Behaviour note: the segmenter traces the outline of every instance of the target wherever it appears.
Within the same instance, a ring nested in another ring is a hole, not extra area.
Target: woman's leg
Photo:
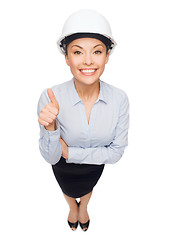
[[[82,223],[86,223],[89,219],[89,216],[87,210],[87,206],[91,197],[93,189],[91,192],[84,196],[80,198],[79,214],[78,218],[80,219],[78,220]],[[84,230],[87,228],[82,229]]]
[[[69,206],[70,210],[68,217],[68,220],[72,223],[74,223],[78,221],[78,207],[76,201],[76,199],[74,198],[72,198],[68,196],[63,193],[66,200]],[[73,228],[71,229],[75,230],[77,229]]]

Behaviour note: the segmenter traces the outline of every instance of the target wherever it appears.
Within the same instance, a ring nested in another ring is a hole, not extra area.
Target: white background
[[[137,0],[100,1],[96,0],[78,1],[37,0],[19,1],[6,0],[0,3],[0,22],[1,26],[0,49],[0,69],[1,89],[0,93],[1,115],[1,133],[0,190],[1,194],[0,201],[0,238],[4,240],[9,239],[29,239],[54,240],[61,236],[65,239],[86,239],[95,237],[103,239],[108,236],[118,240],[172,239],[172,197],[171,192],[172,186],[172,156],[171,152],[172,138],[172,99],[171,95],[172,67],[172,40],[171,25],[172,19],[170,1],[148,0],[141,1]],[[62,56],[58,51],[56,42],[61,33],[63,23],[69,15],[80,8],[92,8],[102,13],[110,22],[114,38],[118,44],[113,53],[101,79],[115,86],[123,89],[128,95],[130,102],[130,118],[129,145],[122,159],[116,165],[107,165],[101,178],[94,191],[88,208],[91,221],[89,229],[85,234],[79,227],[76,232],[72,232],[67,225],[68,207],[52,172],[51,166],[42,157],[38,149],[39,129],[37,111],[37,102],[43,89],[71,79],[72,75]]]

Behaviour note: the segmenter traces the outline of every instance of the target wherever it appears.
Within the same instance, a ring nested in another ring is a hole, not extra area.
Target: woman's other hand
[[[62,148],[62,157],[66,159],[68,159],[68,146],[64,140],[60,137],[59,140],[61,144]]]

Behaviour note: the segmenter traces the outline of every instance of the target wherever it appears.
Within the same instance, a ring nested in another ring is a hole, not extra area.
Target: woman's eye
[[[74,54],[78,55],[82,53],[80,51],[76,51],[75,50]]]
[[[103,53],[99,50],[95,51],[95,54],[99,54]]]

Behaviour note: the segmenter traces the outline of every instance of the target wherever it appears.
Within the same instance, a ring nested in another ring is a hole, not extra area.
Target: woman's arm
[[[60,141],[59,143],[60,133],[60,128],[59,124],[56,119],[56,125],[57,123],[56,130],[54,130],[54,127],[50,129],[50,128],[47,127],[47,130],[43,125],[39,124],[40,128],[40,129],[39,148],[42,156],[47,162],[53,165],[57,163],[60,159],[62,154],[62,149]],[[48,95],[46,90],[44,90],[44,91],[40,97],[37,108],[37,112],[38,116],[43,108],[49,103],[49,100]]]
[[[116,128],[115,135],[113,140],[108,146],[98,147],[83,148],[79,147],[68,147],[68,159],[65,161],[68,163],[92,164],[113,164],[117,162],[122,156],[124,152],[124,151],[128,144],[128,139],[129,117],[129,103],[128,98],[125,94],[125,98],[122,103],[120,107],[120,113],[118,121]]]

